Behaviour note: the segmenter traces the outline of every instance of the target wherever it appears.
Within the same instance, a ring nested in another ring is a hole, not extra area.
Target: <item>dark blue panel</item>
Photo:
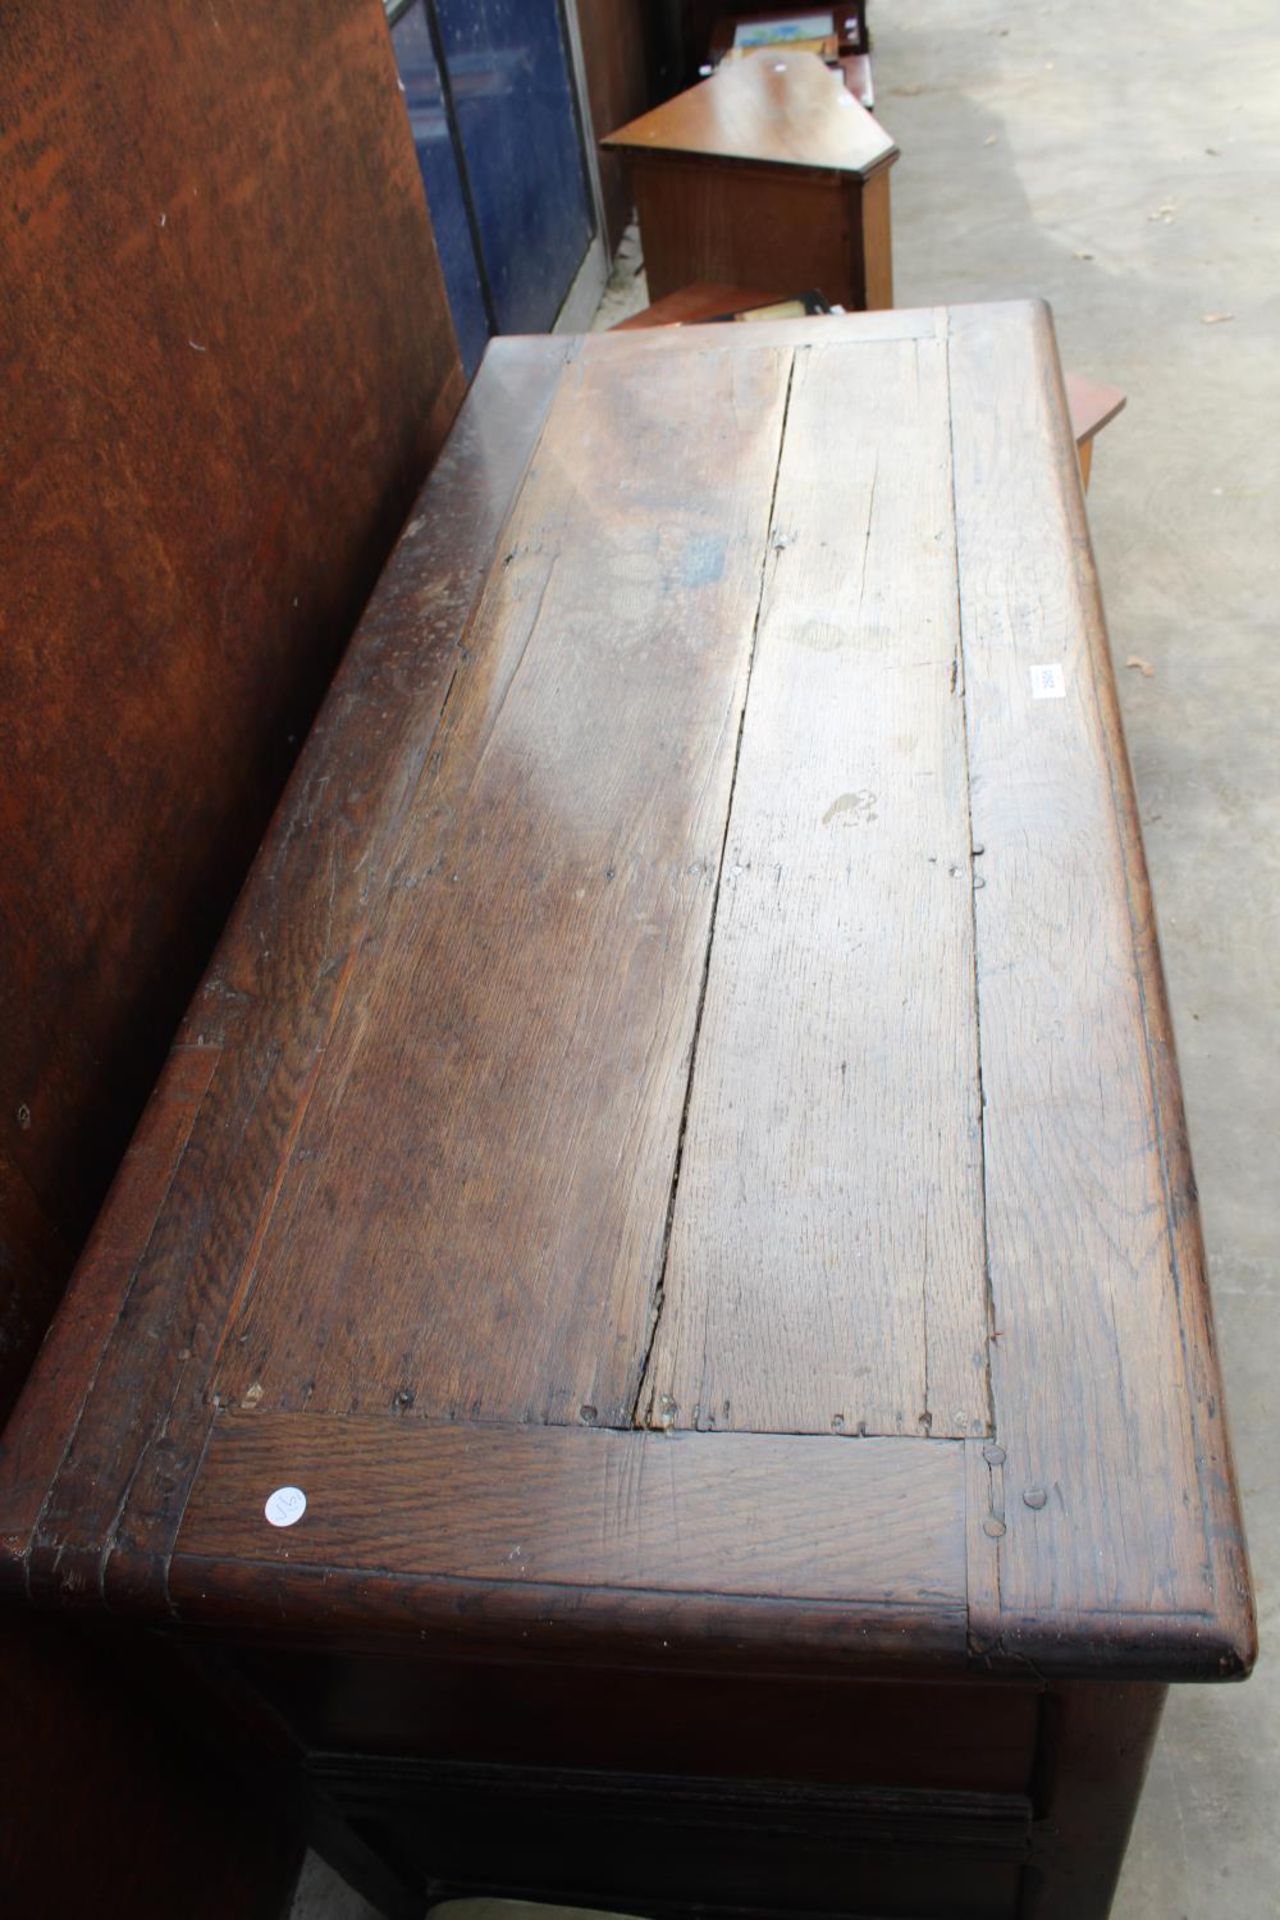
[[[491,296],[500,332],[545,331],[553,324],[592,237],[594,229],[558,0],[429,0],[434,7]]]
[[[423,2],[418,0],[392,27],[392,36],[462,360],[468,377],[475,373],[489,336],[489,325],[464,197]]]

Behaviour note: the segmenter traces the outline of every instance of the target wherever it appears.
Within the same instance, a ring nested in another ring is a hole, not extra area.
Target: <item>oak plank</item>
[[[256,1278],[222,1356],[219,1397],[331,1413],[407,1405],[431,1415],[629,1424],[640,1379],[664,1231],[763,562],[790,364],[786,350],[577,361],[563,380],[470,635],[431,772],[406,827],[389,907],[336,1026],[258,1258]]]
[[[211,1372],[239,1286],[275,1200],[278,1176],[355,965],[386,891],[400,834],[427,764],[466,624],[570,349],[562,341],[495,343],[361,623],[167,1066],[138,1140],[149,1142],[157,1116],[189,1116],[190,1131],[153,1207],[150,1146],[126,1165],[72,1283],[63,1314],[36,1362],[11,1433],[24,1438],[0,1459],[0,1498],[12,1508],[15,1567],[29,1542],[32,1589],[102,1591],[109,1576],[132,1594],[160,1594],[168,1550],[209,1426]],[[42,1459],[62,1462],[39,1503],[24,1467],[27,1434],[43,1432]],[[193,1074],[200,1108],[188,1114]]]
[[[1179,1308],[1183,1288],[1148,993],[1154,945],[1143,955],[1134,930],[1150,916],[1149,899],[1135,899],[1129,843],[1140,844],[1114,705],[1114,688],[1067,413],[1047,310],[1019,305],[952,315],[951,363],[957,528],[974,833],[983,850],[976,916],[989,1253],[996,1331],[991,1373],[1005,1487],[1002,1531],[975,1541],[974,1553],[995,1556],[999,1610],[991,1631],[1034,1652],[1038,1630],[1060,1643],[1068,1618],[1137,1615],[1175,1615],[1206,1637],[1230,1596],[1214,1595],[1197,1419],[1214,1393],[1195,1326]],[[1239,1531],[1229,1485],[1215,1505]],[[1046,666],[1060,675],[1059,688],[1037,699]],[[1110,1633],[1099,1621],[1095,1657],[1104,1660]],[[1175,1207],[1195,1207],[1187,1188]]]
[[[688,1613],[662,1612],[675,1655],[738,1631],[734,1602],[771,1603],[775,1652],[815,1631],[853,1644],[912,1613],[937,1618],[922,1636],[936,1658],[938,1638],[958,1649],[965,1588],[963,1449],[953,1443],[747,1435],[686,1435],[530,1426],[431,1425],[411,1417],[223,1412],[219,1415],[178,1536],[173,1567],[180,1610],[200,1616],[209,1566],[239,1567],[246,1576],[246,1613],[269,1618],[264,1595],[281,1595],[297,1620],[361,1589],[365,1619],[383,1617],[391,1630],[406,1605],[417,1628],[435,1629],[454,1616],[458,1591],[469,1591],[472,1614],[509,1614],[528,1628],[547,1610],[650,1631],[645,1611],[679,1595]],[[281,1484],[302,1489],[307,1509],[296,1525],[277,1529],[264,1517],[265,1500]]]
[[[655,299],[664,299],[694,280],[757,284],[770,278],[791,289],[817,288],[830,301],[855,311],[866,306],[866,252],[862,213],[864,186],[858,179],[825,171],[810,173],[798,168],[763,168],[693,156],[634,154],[630,166],[649,290]]]
[[[762,608],[680,1172],[663,1302],[642,1404],[654,1425],[961,1435],[987,1431],[987,1341],[967,779],[958,651],[945,342],[925,340],[846,345],[820,341],[798,356],[775,505],[773,555]]]

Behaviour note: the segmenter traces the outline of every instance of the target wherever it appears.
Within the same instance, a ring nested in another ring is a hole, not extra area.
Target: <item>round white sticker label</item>
[[[285,1486],[275,1490],[266,1501],[264,1510],[267,1521],[273,1526],[282,1528],[291,1526],[301,1519],[307,1508],[306,1494],[297,1486]]]

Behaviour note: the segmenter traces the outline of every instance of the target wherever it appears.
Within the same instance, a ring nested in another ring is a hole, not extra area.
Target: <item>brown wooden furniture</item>
[[[0,1475],[4,1579],[38,1606],[75,1608],[178,1644],[292,1745],[335,1857],[393,1913],[466,1889],[545,1895],[636,1911],[1096,1920],[1106,1913],[1167,1683],[1242,1675],[1255,1653],[1251,1606],[1182,1112],[1146,877],[1064,395],[1045,309],[1015,305],[495,344],[352,644],[4,1444]]]
[[[617,324],[611,331],[617,332],[667,326],[696,324],[765,307],[787,296],[779,290],[770,292],[727,284],[703,282],[680,289]],[[1063,373],[1067,401],[1084,487],[1089,486],[1093,439],[1127,405],[1123,390],[1070,372]]]
[[[341,650],[462,395],[462,375],[380,0],[258,7],[159,0],[128,10],[96,0],[68,9],[12,0],[0,36],[0,250],[3,256],[5,510],[0,538],[0,819],[0,1420],[8,1413],[221,929]],[[7,1803],[0,1843],[0,1909],[28,1920],[79,1912],[130,1920],[275,1915],[296,1865],[301,1831],[288,1802],[223,1778],[197,1746],[218,1716],[185,1688],[158,1688],[146,1661],[103,1660],[79,1635],[9,1613],[0,1624],[0,1767]]]
[[[1078,374],[1066,373],[1065,378],[1066,392],[1075,436],[1083,484],[1087,489],[1090,480],[1093,442],[1097,434],[1124,409],[1127,400],[1123,390]]]
[[[655,83],[659,63],[657,22],[648,0],[593,0],[577,10],[592,127],[596,136],[603,136],[623,118],[643,112],[655,96]],[[632,216],[632,197],[622,157],[601,151],[598,157],[610,255],[616,252]]]
[[[709,79],[613,133],[602,145],[629,158],[650,292],[656,300],[695,280],[817,288],[832,302],[853,310],[892,306],[892,276],[889,171],[898,154],[895,144],[826,66],[813,54],[760,54],[725,65]]]
[[[619,322],[610,330],[615,333],[661,327],[694,324],[720,319],[724,316],[767,306],[786,296],[776,293],[724,284],[702,282],[683,288]]]

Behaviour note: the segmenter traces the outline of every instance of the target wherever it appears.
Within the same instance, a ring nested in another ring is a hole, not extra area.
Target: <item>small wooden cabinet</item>
[[[1255,1652],[1251,1602],[1168,1015],[1070,424],[1046,310],[1017,305],[495,343],[358,631],[4,1442],[0,1491],[3,1578],[30,1601],[166,1640],[305,1781],[318,1840],[392,1914],[466,1890],[546,1896],[651,1915],[813,1914],[927,1920],[1103,1920],[1168,1683],[1241,1676]]]
[[[658,300],[695,280],[818,291],[850,311],[891,307],[893,298],[889,173],[898,153],[894,141],[815,54],[789,53],[757,53],[725,65],[712,77],[612,134],[602,144],[629,159],[651,299]]]

